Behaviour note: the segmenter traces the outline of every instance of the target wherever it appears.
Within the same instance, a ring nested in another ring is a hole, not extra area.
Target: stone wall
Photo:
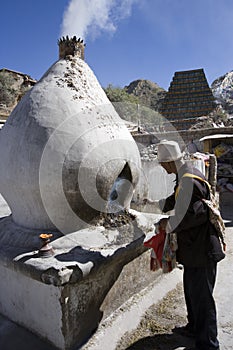
[[[159,141],[157,140],[165,139],[178,141],[180,144],[180,137],[184,142],[184,144],[188,144],[188,142],[192,139],[195,141],[201,139],[202,137],[217,134],[232,134],[233,132],[233,127],[223,127],[221,128],[212,128],[196,130],[184,130],[171,132],[143,134],[137,134],[133,135],[133,137],[137,143],[146,146]]]
[[[147,204],[143,204],[143,199],[148,198],[151,200],[159,200],[167,197],[173,193],[175,182],[175,174],[167,174],[165,170],[160,166],[157,160],[151,161],[142,161],[142,165],[141,174],[138,185],[135,190],[133,200],[131,203],[131,208],[138,210],[138,211],[156,213],[156,209],[153,205]],[[203,160],[188,160],[187,162],[191,163],[195,167],[199,169],[208,179],[208,175],[206,172],[205,165]]]

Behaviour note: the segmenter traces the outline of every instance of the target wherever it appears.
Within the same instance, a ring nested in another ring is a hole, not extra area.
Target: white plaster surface
[[[16,225],[9,216],[4,217],[9,210],[4,199],[0,196],[0,243],[0,280],[4,281],[0,289],[0,312],[7,317],[50,342],[60,349],[64,350],[68,344],[72,344],[80,329],[80,333],[89,326],[82,325],[83,318],[88,322],[92,316],[95,324],[97,315],[101,314],[98,308],[102,303],[103,299],[110,288],[120,272],[119,266],[123,266],[138,255],[137,249],[141,249],[143,231],[139,230],[124,231],[126,237],[121,237],[118,230],[107,230],[103,227],[90,227],[62,236],[58,236],[51,244],[54,250],[54,256],[44,259],[37,256],[38,250],[31,250],[33,246],[40,245],[39,236],[40,231],[23,228]],[[153,226],[152,222],[157,220],[158,216],[151,217],[150,225],[146,228],[146,220],[141,220],[144,215],[133,211],[139,217],[138,222],[145,231]],[[95,317],[86,313],[93,301],[98,299],[97,295],[101,299],[95,309]],[[87,282],[90,272],[95,267],[91,277],[93,281]],[[110,281],[109,273],[113,275],[113,282]],[[84,339],[90,334],[84,332]],[[112,272],[116,269],[116,275]]]
[[[4,198],[3,198],[1,194],[0,195],[0,218],[6,216],[7,216],[11,214],[11,211],[7,203]]]
[[[0,168],[0,191],[11,208],[14,221],[24,227],[43,229],[58,229],[64,233],[76,231],[85,224],[78,213],[88,216],[92,212],[92,208],[102,211],[106,208],[109,194],[116,179],[127,163],[132,173],[132,186],[136,186],[140,164],[140,158],[137,146],[125,124],[118,115],[98,82],[93,72],[83,60],[74,57],[66,60],[60,60],[50,67],[41,79],[20,101],[7,120],[0,133],[1,163],[5,165]],[[131,190],[126,198],[126,207],[133,194]]]
[[[54,344],[60,348],[64,348],[64,338],[62,332],[62,321],[61,298],[61,289],[52,285],[48,285],[37,281],[22,274],[7,268],[0,264],[0,279],[2,283],[0,290],[0,309],[1,313],[19,324],[36,333],[42,337],[49,340]]]
[[[142,166],[139,181],[136,187],[134,194],[134,200],[148,198],[152,200],[159,200],[167,197],[172,194],[175,184],[175,174],[168,174],[161,166],[156,159],[152,161],[148,161],[142,160]],[[185,162],[199,169],[205,175],[205,164],[203,160],[189,160]]]

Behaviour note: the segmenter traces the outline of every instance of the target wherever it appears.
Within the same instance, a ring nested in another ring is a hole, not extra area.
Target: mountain
[[[127,86],[125,86],[125,90],[128,94],[132,94],[136,96],[142,104],[156,111],[158,111],[164,98],[166,94],[166,90],[165,90],[155,83],[151,81],[147,80],[136,80],[132,82]]]
[[[213,128],[232,127],[233,125],[233,121],[229,114],[223,108],[221,104],[218,104],[214,110],[207,115],[196,118],[196,122],[190,128],[190,130],[199,129]]]
[[[25,93],[36,83],[36,80],[32,79],[29,75],[18,72],[5,68],[0,70],[0,118],[6,119],[13,109],[17,104]]]
[[[233,71],[231,71],[218,78],[211,84],[211,88],[214,96],[218,105],[219,103],[223,108],[229,115],[233,115]]]
[[[110,83],[104,90],[107,95],[109,99],[113,104],[116,110],[120,117],[131,124],[134,129],[136,124],[141,130],[144,129],[151,132],[155,131],[155,127],[161,124],[161,115],[158,111],[162,101],[166,93],[167,92],[156,84],[148,80],[135,80],[128,85],[123,88],[115,87]]]
[[[117,102],[118,106],[116,107],[117,111],[122,118],[134,123],[138,124],[138,113],[137,108],[132,112],[133,105],[139,105],[143,116],[140,120],[140,125],[153,125],[157,123],[159,116],[159,109],[166,95],[167,91],[162,88],[157,84],[149,80],[141,79],[133,81],[128,85],[123,88],[114,88],[110,83],[109,88],[104,89],[108,97],[113,103]],[[233,122],[231,117],[233,116],[233,71],[231,71],[216,79],[210,86],[217,104],[217,109],[213,111],[210,115],[197,118],[197,122],[194,128],[206,127],[219,126],[230,126]],[[37,82],[30,77],[31,76],[3,68],[0,72],[0,118],[6,118],[25,92]],[[122,106],[118,102],[126,102],[127,110],[121,111]],[[144,105],[148,110],[143,109]]]
[[[210,87],[215,98],[216,107],[211,113],[206,116],[204,116],[197,118],[196,123],[190,128],[193,129],[210,128],[233,127],[233,118],[232,120],[233,114],[233,71],[229,71],[224,75],[214,80]]]

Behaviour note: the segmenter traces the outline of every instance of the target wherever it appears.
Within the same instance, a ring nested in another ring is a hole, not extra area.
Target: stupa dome
[[[71,232],[80,228],[84,222],[90,222],[99,212],[107,210],[109,199],[112,190],[116,181],[119,177],[128,180],[129,185],[124,188],[125,194],[120,204],[124,207],[128,206],[132,196],[132,192],[138,180],[140,164],[140,158],[137,146],[128,130],[110,102],[91,69],[83,59],[83,42],[74,38],[60,39],[60,59],[52,65],[44,75],[35,85],[21,100],[8,118],[0,134],[0,144],[2,155],[2,166],[0,172],[0,191],[12,210],[12,217],[15,223],[22,226],[37,229],[58,229],[64,232]],[[75,48],[69,51],[67,56],[64,51],[65,43]]]

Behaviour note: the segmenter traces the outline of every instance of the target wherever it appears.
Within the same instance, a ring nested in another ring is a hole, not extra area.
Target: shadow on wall
[[[73,285],[72,298],[74,299],[75,309],[72,303],[69,303],[65,306],[68,308],[67,313],[72,320],[73,323],[79,325],[76,329],[75,336],[77,349],[85,343],[97,329],[105,311],[101,309],[103,302],[109,291],[117,280],[124,266],[140,254],[144,249],[142,244],[143,236],[137,241],[137,247],[135,250],[135,242],[131,244],[131,248],[129,249],[120,248],[114,255],[107,258],[102,256],[101,252],[93,252],[80,247],[76,247],[65,254],[56,255],[56,259],[62,261],[73,261],[83,265],[91,261],[94,265],[90,273],[85,277],[81,279],[78,283]],[[78,273],[77,269],[73,269],[73,274]],[[67,286],[67,291],[69,291],[69,286]],[[66,330],[69,334],[69,329]]]

